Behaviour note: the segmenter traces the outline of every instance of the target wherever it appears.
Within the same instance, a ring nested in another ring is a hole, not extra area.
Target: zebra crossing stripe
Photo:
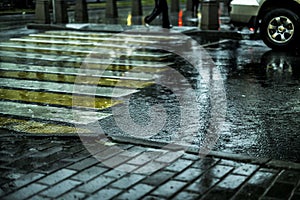
[[[123,80],[134,80],[147,81],[151,81],[154,79],[154,75],[150,74],[142,73],[128,72],[110,71],[106,70],[101,72],[103,74],[100,74],[99,70],[94,69],[90,69],[68,68],[57,67],[45,66],[31,65],[23,64],[19,64],[13,63],[3,62],[1,63],[0,64],[0,70],[11,71],[33,72],[43,72],[56,74],[71,75],[81,76],[90,75],[94,77],[103,78],[110,78]]]
[[[158,40],[177,40],[181,39],[182,40],[184,38],[179,38],[178,36],[174,35],[173,36],[168,34],[167,36],[160,35],[156,35],[152,33],[151,32],[148,36],[144,31],[140,33],[139,32],[135,32],[132,34],[131,32],[115,34],[105,33],[90,32],[70,31],[47,31],[43,34],[48,35],[46,34],[53,36],[51,35],[58,36],[68,36],[66,37],[75,36],[80,36],[97,38],[100,37],[104,37],[123,38],[142,38],[143,40],[147,39],[148,41],[152,39],[153,40],[157,41]],[[34,35],[36,34],[30,34],[30,36]]]
[[[1,50],[14,51],[36,52],[43,53],[49,53],[57,55],[85,56],[84,57],[88,56],[99,57],[104,57],[111,58],[112,56],[116,58],[120,57],[124,58],[137,59],[146,59],[159,61],[167,59],[172,55],[169,53],[148,53],[131,51],[127,52],[118,51],[114,50],[108,51],[104,49],[100,48],[96,48],[92,50],[89,48],[71,48],[67,46],[65,47],[61,47],[53,46],[53,45],[50,47],[46,45],[31,45],[33,44],[27,45],[28,44],[23,45],[17,44],[10,42],[2,42],[0,45]]]
[[[121,44],[125,44],[123,43],[132,44],[136,44],[144,46],[145,45],[149,44],[153,44],[157,43],[155,41],[143,40],[136,39],[128,37],[119,38],[110,36],[111,37],[94,37],[86,35],[80,36],[75,36],[77,35],[71,36],[60,35],[42,34],[32,34],[28,36],[31,38],[36,38],[34,39],[41,38],[46,39],[50,41],[58,40],[65,41],[76,41],[95,42],[99,43],[102,42],[109,42],[109,44],[116,44],[114,43]]]
[[[115,87],[115,86],[127,88],[142,88],[147,87],[154,84],[154,82],[150,81],[127,80],[123,80],[108,78],[102,78],[87,76],[64,75],[62,74],[55,74],[39,72],[33,72],[11,71],[6,71],[2,70],[1,72],[0,70],[0,77],[11,78],[35,80],[46,81],[65,83],[77,83],[93,85],[106,86]]]
[[[15,43],[26,44],[31,43],[29,44],[42,45],[44,44],[54,46],[52,45],[61,46],[66,46],[79,47],[77,46],[88,48],[96,48],[100,47],[106,49],[112,49],[116,50],[118,49],[122,50],[124,49],[128,49],[128,43],[127,45],[123,43],[119,44],[111,43],[107,43],[96,41],[81,41],[75,40],[77,41],[71,40],[64,40],[58,38],[54,40],[53,39],[47,40],[48,39],[32,38],[12,38],[9,40]],[[144,52],[152,52],[150,51],[155,49],[150,47],[152,46],[146,46],[139,43],[135,46],[131,45],[130,48],[133,49]]]
[[[0,78],[0,87],[2,87],[29,90],[36,90],[48,92],[52,92],[68,94],[76,94],[93,96],[100,97],[119,98],[123,96],[125,96],[138,92],[137,90],[120,88],[108,87],[99,87],[88,85],[78,85],[75,87],[74,84],[62,83],[51,82],[37,81],[24,80],[18,79],[14,79]],[[74,90],[74,87],[77,88],[78,89]]]
[[[18,89],[0,88],[0,99],[5,100],[15,101],[27,103],[36,103],[44,105],[48,105],[68,107],[73,107],[73,101],[75,96],[76,100],[76,107],[89,109],[96,110],[102,110],[113,106],[122,103],[122,101],[112,99],[108,98],[87,96],[67,94],[52,93],[48,92],[33,91]]]
[[[110,114],[92,111],[80,111],[80,115],[76,115],[77,119],[74,119],[73,113],[72,109],[47,106],[28,104],[6,101],[0,101],[0,114],[5,115],[11,116],[15,116],[29,118],[37,120],[42,120],[54,122],[61,122],[71,124],[85,125],[91,123],[93,123],[97,121],[105,118],[112,115]]]
[[[39,65],[56,66],[62,67],[77,68],[82,67],[82,63],[85,63],[85,68],[94,69],[102,69],[116,71],[128,71],[133,72],[154,73],[158,73],[167,70],[169,66],[173,64],[172,62],[155,62],[149,61],[127,60],[112,60],[114,61],[109,60],[92,58],[87,59],[83,57],[73,57],[64,55],[58,56],[60,55],[53,55],[38,53],[21,52],[5,51],[0,51],[0,57],[3,62],[11,62],[20,64],[23,63],[27,64],[28,63]]]

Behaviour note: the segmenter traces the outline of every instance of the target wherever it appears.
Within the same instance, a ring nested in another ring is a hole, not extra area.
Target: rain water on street
[[[180,72],[198,93],[200,99],[198,107],[202,115],[189,110],[191,120],[197,116],[200,125],[199,132],[193,135],[193,145],[201,144],[203,131],[207,128],[209,121],[206,116],[210,114],[211,105],[207,101],[209,93],[201,85],[201,74],[193,69],[189,63],[178,56],[169,52],[145,48],[150,42],[155,42],[157,38],[141,35],[137,37],[120,34],[117,38],[107,34],[70,31],[47,31],[3,41],[0,44],[0,86],[1,93],[0,119],[1,129],[26,134],[58,135],[73,134],[79,131],[84,134],[89,134],[96,130],[87,128],[86,124],[99,124],[106,134],[124,134],[121,128],[117,126],[112,113],[112,108],[118,110],[124,103],[123,99],[130,96],[130,116],[134,122],[142,126],[147,126],[151,119],[151,107],[157,104],[163,105],[167,115],[167,119],[162,129],[150,138],[167,143],[182,128],[180,124],[181,108],[180,101],[171,90],[159,84],[154,80],[165,79],[170,69],[175,69]],[[242,41],[226,40],[218,44],[205,46],[223,80],[224,91],[226,95],[226,114],[222,130],[213,150],[259,157],[265,157],[295,161],[299,162],[300,142],[299,136],[300,122],[300,65],[299,53],[295,52],[288,53],[271,51],[260,41],[240,40]],[[134,45],[146,46],[129,55],[123,54],[124,42]],[[112,62],[108,59],[112,48],[114,52],[120,52],[119,59]],[[72,111],[80,110],[80,121],[75,120]],[[91,49],[97,48],[97,55],[91,57]],[[81,69],[83,62],[88,63],[87,68]],[[79,85],[79,89],[74,88],[74,82]],[[159,41],[169,39],[161,37]],[[178,80],[169,80],[174,83]],[[89,59],[85,60],[89,54]],[[181,88],[171,88],[177,90]]]

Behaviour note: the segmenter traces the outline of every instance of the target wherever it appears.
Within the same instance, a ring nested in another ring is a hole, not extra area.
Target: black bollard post
[[[36,23],[45,24],[50,24],[50,18],[49,5],[49,1],[47,0],[38,0],[36,1],[35,12],[35,21]]]
[[[202,12],[201,19],[201,29],[206,30],[218,30],[219,28],[219,21],[218,6],[218,2],[215,0],[204,0],[203,2],[202,0],[201,14]]]
[[[109,18],[117,18],[118,16],[118,12],[116,0],[107,0],[106,3],[106,17]]]
[[[180,5],[179,0],[172,0],[171,3],[171,13],[175,13],[179,12],[180,8]]]
[[[88,12],[86,0],[76,0],[75,9],[75,22],[83,23],[87,23],[89,20],[88,16]]]
[[[55,0],[55,18],[56,22],[54,23],[68,23],[68,17],[67,4],[65,0]]]
[[[141,0],[132,0],[132,7],[131,12],[132,16],[142,16],[143,14],[142,9],[142,5]]]

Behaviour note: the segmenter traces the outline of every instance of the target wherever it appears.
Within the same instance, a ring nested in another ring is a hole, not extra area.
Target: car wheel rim
[[[288,18],[284,16],[278,16],[280,17],[276,17],[271,20],[268,26],[268,35],[271,40],[272,41],[276,43],[287,43],[293,37],[294,33],[294,25],[292,21]]]

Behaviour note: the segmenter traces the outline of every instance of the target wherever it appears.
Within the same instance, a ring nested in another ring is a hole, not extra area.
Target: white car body
[[[262,4],[265,1],[263,0],[233,0],[231,3],[231,9],[232,9],[230,13],[231,20],[234,22],[243,23],[249,23],[252,17],[256,17],[258,15],[259,9]]]

